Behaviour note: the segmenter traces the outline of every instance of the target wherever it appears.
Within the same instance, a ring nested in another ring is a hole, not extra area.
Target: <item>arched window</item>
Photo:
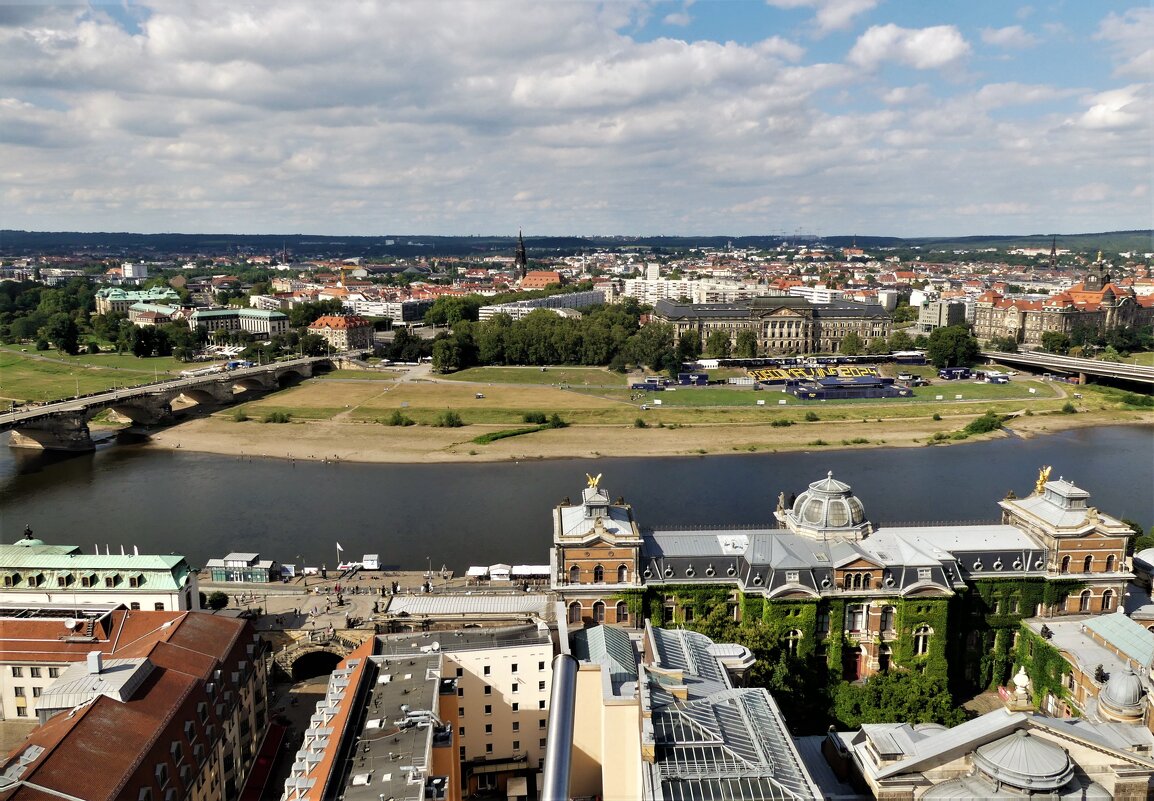
[[[923,655],[928,653],[928,644],[932,630],[926,625],[922,625],[915,630],[914,637],[914,651],[915,655]]]
[[[579,583],[580,575],[580,568],[576,565],[572,565],[569,571],[569,584],[575,584]]]
[[[1062,558],[1060,569],[1060,573],[1064,574],[1069,573],[1070,569],[1070,556],[1067,555]]]
[[[1105,565],[1105,572],[1111,573],[1114,572],[1115,566],[1115,556],[1112,554],[1107,557]]]
[[[882,610],[880,623],[882,632],[892,632],[895,628],[895,623],[896,611],[894,607],[890,606],[885,606]]]
[[[580,602],[574,602],[569,605],[568,623],[577,623],[581,622],[581,614],[582,610]]]
[[[624,564],[620,564],[617,570],[617,583],[627,583],[628,579],[628,567]]]
[[[1089,555],[1084,558],[1083,572],[1087,573],[1091,572],[1092,565],[1093,561],[1093,556]]]
[[[848,590],[852,588],[853,584],[852,583],[853,576],[847,573],[844,577],[844,589]]]
[[[788,632],[786,636],[786,646],[790,655],[796,656],[798,651],[798,645],[802,637],[802,631],[794,629]]]
[[[629,618],[627,602],[623,601],[619,601],[616,605],[616,622],[620,623],[627,622]]]
[[[600,624],[604,622],[605,612],[605,603],[598,601],[593,604],[593,619],[594,623]]]
[[[1108,589],[1103,592],[1101,610],[1104,612],[1109,611],[1113,608],[1114,591]]]
[[[872,574],[866,573],[863,578],[863,583],[862,585],[864,589],[870,589],[872,585]]]
[[[1086,612],[1090,611],[1090,606],[1092,594],[1088,589],[1081,592],[1079,600],[1079,611]]]
[[[852,578],[853,580],[853,589],[861,589],[861,574],[855,573]]]
[[[594,583],[604,583],[604,568],[600,565],[595,565],[593,572],[593,579]]]

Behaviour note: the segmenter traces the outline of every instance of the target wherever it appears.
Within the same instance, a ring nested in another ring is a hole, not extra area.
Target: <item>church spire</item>
[[[518,237],[518,242],[516,250],[514,266],[516,276],[523,280],[527,272],[527,255],[521,230],[519,230]]]

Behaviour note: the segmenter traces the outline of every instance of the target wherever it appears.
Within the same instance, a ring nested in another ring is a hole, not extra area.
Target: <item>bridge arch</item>
[[[345,657],[338,652],[322,648],[318,648],[305,651],[292,660],[290,667],[290,674],[293,681],[300,681],[319,676],[331,674]]]
[[[276,379],[279,388],[283,388],[296,385],[308,377],[301,372],[294,369],[289,369],[277,374]]]

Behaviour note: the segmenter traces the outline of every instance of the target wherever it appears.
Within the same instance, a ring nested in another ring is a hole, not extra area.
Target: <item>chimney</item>
[[[87,656],[87,668],[89,674],[98,675],[102,673],[102,651],[90,651]]]

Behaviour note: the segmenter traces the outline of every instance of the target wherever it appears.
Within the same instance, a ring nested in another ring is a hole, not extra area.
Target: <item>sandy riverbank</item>
[[[785,428],[765,424],[704,424],[671,428],[583,425],[543,431],[478,446],[471,439],[503,426],[472,425],[459,428],[392,427],[371,423],[326,421],[282,424],[240,423],[221,417],[199,418],[156,433],[148,447],[242,456],[379,463],[430,463],[568,458],[641,457],[849,448],[924,446],[934,432],[959,430],[973,415],[958,416],[956,420],[947,415],[940,422],[929,419],[799,423]],[[1085,412],[1074,415],[1052,414],[1019,417],[1008,423],[1009,432],[997,432],[984,438],[1011,436],[1031,437],[1073,428],[1117,424],[1154,424],[1154,413],[1121,412]]]

